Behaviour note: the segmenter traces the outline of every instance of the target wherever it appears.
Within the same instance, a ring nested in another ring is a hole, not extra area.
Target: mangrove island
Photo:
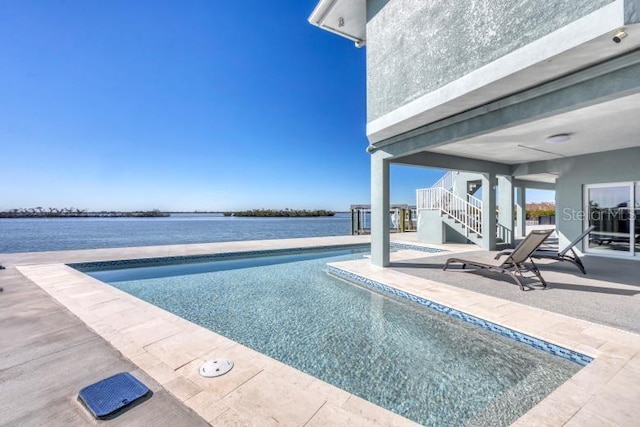
[[[286,209],[282,210],[262,209],[252,209],[254,210],[238,211],[231,211],[223,212],[223,215],[227,217],[231,216],[238,217],[330,217],[335,215],[335,212],[326,210],[302,210]]]
[[[170,217],[169,213],[158,211],[160,210],[123,212],[111,211],[87,212],[86,210],[73,208],[51,208],[45,209],[41,207],[31,208],[13,209],[6,211],[0,211],[0,218],[114,218],[131,217],[135,218]]]

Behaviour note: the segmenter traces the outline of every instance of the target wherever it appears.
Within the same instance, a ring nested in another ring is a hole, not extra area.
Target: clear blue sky
[[[88,209],[228,210],[254,208],[325,208],[345,211],[351,203],[369,203],[369,157],[365,150],[365,53],[346,40],[311,26],[306,20],[317,1],[107,1],[18,1],[0,1],[0,209],[31,207],[74,207]],[[443,172],[395,166],[392,170],[392,203],[415,203],[414,189],[431,185]]]

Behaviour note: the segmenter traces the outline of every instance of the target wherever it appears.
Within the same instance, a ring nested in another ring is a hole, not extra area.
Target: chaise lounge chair
[[[531,256],[532,258],[539,259],[550,259],[558,261],[567,261],[577,266],[583,274],[587,274],[585,268],[580,258],[574,250],[574,247],[592,231],[597,227],[592,226],[587,229],[564,249],[558,252],[552,249],[537,249]],[[513,250],[501,251],[496,256],[497,259],[504,255],[509,255]]]
[[[485,269],[509,275],[519,286],[522,291],[524,287],[520,279],[524,277],[524,272],[531,272],[535,274],[545,289],[547,286],[537,267],[530,257],[554,230],[534,230],[523,239],[520,243],[507,257],[502,263],[489,253],[483,254],[480,256],[474,256],[467,259],[457,258],[449,258],[442,269],[446,271],[451,263],[461,263],[463,270],[468,265],[482,269]],[[530,265],[524,265],[528,259]]]

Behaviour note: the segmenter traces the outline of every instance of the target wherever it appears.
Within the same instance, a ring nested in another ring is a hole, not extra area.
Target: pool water
[[[90,272],[93,276],[131,294],[403,416],[424,425],[509,425],[579,370],[579,365],[407,301],[384,295],[326,275],[326,263],[361,258],[364,250],[343,250],[224,260],[205,263]]]

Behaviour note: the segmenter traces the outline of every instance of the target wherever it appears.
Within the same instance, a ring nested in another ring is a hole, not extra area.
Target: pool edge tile
[[[479,327],[502,336],[527,345],[584,366],[591,362],[594,358],[532,336],[487,320],[460,310],[430,300],[401,289],[384,284],[333,265],[329,265],[327,272],[335,277],[368,287],[382,292],[417,304]]]

